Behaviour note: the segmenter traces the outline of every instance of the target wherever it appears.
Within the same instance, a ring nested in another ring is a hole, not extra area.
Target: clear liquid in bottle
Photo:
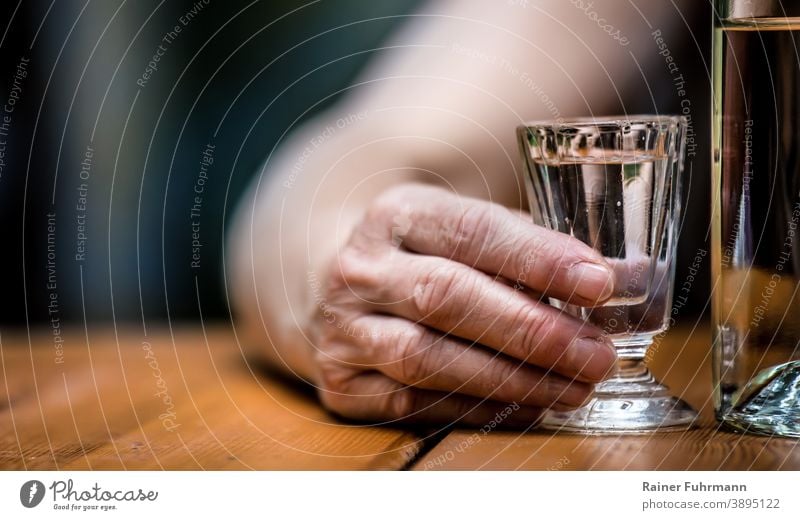
[[[800,321],[800,132],[800,20],[772,19],[765,21],[723,22],[714,35],[714,148],[712,266],[715,390],[717,417],[738,428],[759,433],[800,436],[800,406],[798,402]]]

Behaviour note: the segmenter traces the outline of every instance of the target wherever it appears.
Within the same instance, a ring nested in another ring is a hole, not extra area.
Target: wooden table
[[[63,350],[58,350],[49,327],[32,331],[3,331],[0,346],[0,469],[551,469],[800,469],[800,450],[796,441],[720,432],[711,412],[708,329],[683,326],[658,343],[651,364],[656,375],[702,412],[702,427],[687,432],[615,437],[555,436],[547,432],[495,431],[484,435],[477,429],[418,430],[349,424],[336,420],[320,407],[311,389],[246,362],[231,328],[222,325],[204,329],[200,326],[148,331],[146,338],[139,329],[76,329],[63,332]]]

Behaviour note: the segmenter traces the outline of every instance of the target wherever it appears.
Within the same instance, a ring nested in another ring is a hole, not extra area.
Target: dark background
[[[2,2],[2,30],[9,26],[2,45],[0,97],[5,103],[20,56],[31,59],[21,98],[14,111],[4,170],[0,183],[0,222],[2,242],[1,322],[41,321],[48,318],[47,213],[56,212],[56,257],[57,299],[62,319],[75,320],[90,320],[193,319],[202,311],[205,317],[227,317],[222,274],[222,236],[236,201],[277,139],[311,105],[346,86],[371,53],[401,20],[397,16],[411,11],[417,0],[374,2],[346,0],[307,2],[284,0],[249,2],[211,0],[181,31],[165,52],[144,88],[136,84],[164,36],[196,2],[127,1],[57,1],[50,8],[49,2]],[[189,216],[202,154],[208,142],[214,144],[214,160],[204,192],[200,221],[201,268],[191,268],[191,225]],[[85,261],[76,262],[79,172],[88,145],[95,149],[88,183]],[[322,109],[337,98],[333,96],[315,108]]]
[[[422,2],[415,0],[228,1],[111,1],[4,2],[0,10],[1,30],[6,31],[0,46],[0,101],[7,101],[20,57],[31,59],[19,102],[15,105],[0,180],[0,324],[47,321],[54,294],[59,318],[66,321],[100,320],[139,321],[230,317],[223,280],[223,235],[234,205],[272,146],[309,106],[345,87],[391,32]],[[678,58],[686,73],[699,149],[687,166],[686,221],[682,232],[677,281],[685,277],[699,247],[706,249],[709,201],[709,102],[710,8],[705,18],[686,30],[686,48]],[[204,191],[200,220],[201,267],[193,268],[190,212],[203,152],[208,142],[216,147]],[[168,46],[144,88],[136,84],[165,35],[194,4],[203,7]],[[683,314],[702,313],[708,299],[707,257]],[[80,210],[76,209],[81,181],[87,184],[85,260],[76,262]],[[663,85],[658,95],[659,112],[680,112],[673,85]],[[55,213],[55,229],[54,270],[48,272],[48,213]],[[79,176],[87,145],[94,149],[89,179],[82,181]],[[631,101],[630,112],[654,110],[647,95]],[[334,95],[316,107],[318,111],[336,100]]]

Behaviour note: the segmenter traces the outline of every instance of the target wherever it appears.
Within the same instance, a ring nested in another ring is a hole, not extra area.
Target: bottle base
[[[800,438],[800,376],[800,361],[793,361],[764,369],[731,397],[732,404],[726,412],[718,415],[725,424],[739,431],[764,435]]]

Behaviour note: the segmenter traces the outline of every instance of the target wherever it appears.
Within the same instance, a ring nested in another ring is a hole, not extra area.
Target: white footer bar
[[[167,515],[198,515],[201,519],[224,515],[242,515],[264,518],[383,519],[446,518],[545,518],[544,514],[568,518],[677,518],[760,518],[800,518],[798,483],[800,474],[795,472],[355,472],[30,472],[0,471],[0,508],[2,518],[26,519],[45,518],[163,518]]]

